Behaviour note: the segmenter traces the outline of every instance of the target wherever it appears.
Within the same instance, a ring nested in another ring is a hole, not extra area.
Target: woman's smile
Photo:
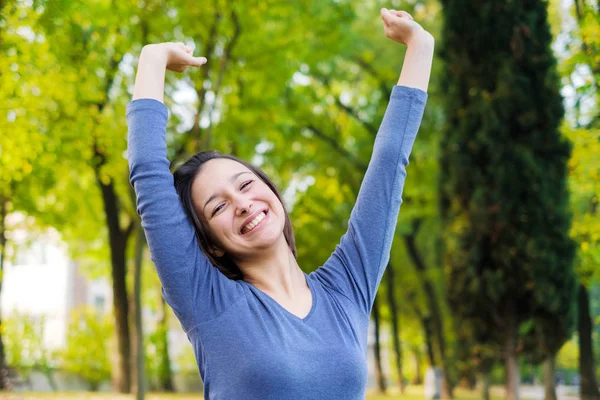
[[[250,217],[244,222],[242,226],[241,233],[244,236],[248,236],[259,230],[268,223],[268,215],[269,217],[268,208],[255,214]]]

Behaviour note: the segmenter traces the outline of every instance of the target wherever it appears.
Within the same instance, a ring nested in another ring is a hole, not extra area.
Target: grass
[[[135,400],[135,395],[123,395],[112,393],[71,392],[49,393],[44,393],[25,392],[21,393],[4,393],[0,394],[0,400],[42,400],[49,399],[72,400]],[[367,400],[424,400],[423,387],[410,386],[404,395],[400,395],[397,390],[391,389],[387,395],[380,395],[373,393],[368,393]],[[198,400],[202,399],[202,394],[176,394],[148,393],[145,398],[147,400]],[[455,400],[469,400],[480,399],[482,395],[477,391],[471,392],[459,389],[455,391]],[[501,397],[492,396],[492,400],[501,400]]]
[[[399,393],[398,389],[394,388],[384,395],[380,395],[373,392],[367,395],[367,400],[425,400],[423,386],[409,386],[403,395]],[[481,400],[481,394],[479,390],[474,391],[470,391],[458,388],[454,390],[454,400]],[[501,400],[504,398],[492,395],[491,400]]]

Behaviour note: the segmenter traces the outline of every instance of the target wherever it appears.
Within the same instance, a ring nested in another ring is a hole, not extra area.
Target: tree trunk
[[[580,394],[581,400],[600,400],[600,394],[596,380],[595,371],[595,366],[592,341],[592,330],[593,326],[590,314],[589,303],[589,297],[587,289],[583,284],[580,284],[578,298],[578,323],[579,345],[579,368],[581,377]]]
[[[556,382],[555,359],[555,355],[548,355],[544,361],[544,383],[545,391],[544,400],[557,400],[556,391]]]
[[[452,319],[452,324],[455,334],[455,370],[457,371],[458,381],[458,387],[469,390],[474,390],[477,383],[477,375],[481,372],[482,366],[477,366],[474,360],[476,359],[473,340],[469,331],[464,329],[463,325],[458,317]]]
[[[388,302],[390,307],[391,317],[391,331],[393,340],[397,375],[399,388],[401,393],[404,393],[405,389],[404,380],[404,376],[402,366],[402,350],[400,338],[399,323],[399,313],[395,296],[395,276],[393,264],[389,261],[387,268],[387,275],[386,279]]]
[[[505,400],[519,400],[519,368],[517,354],[517,337],[518,333],[516,321],[514,321],[515,317],[516,316],[510,315],[506,318],[508,319],[504,347],[505,369],[505,381],[506,379],[505,388]]]
[[[161,295],[161,316],[158,327],[161,337],[160,355],[159,378],[159,384],[163,391],[168,392],[174,392],[173,377],[169,353],[168,334],[168,324],[167,313],[168,311],[166,303],[163,297]]]
[[[408,302],[419,319],[422,325],[426,348],[427,360],[430,367],[436,367],[435,356],[432,343],[432,337],[430,317],[425,315],[420,311],[419,307],[414,299],[414,294],[410,294],[406,297]]]
[[[57,392],[58,390],[58,385],[54,376],[54,371],[50,368],[46,368],[43,370],[44,376],[45,376],[50,387],[53,392]]]
[[[4,272],[4,267],[6,247],[6,220],[8,204],[8,200],[4,198],[0,198],[0,293],[1,295]],[[6,363],[5,348],[3,342],[2,331],[3,333],[2,321],[2,317],[0,313],[0,390],[11,389]]]
[[[111,267],[113,294],[113,305],[115,317],[115,327],[117,344],[118,370],[113,372],[113,383],[115,390],[121,393],[131,393],[131,348],[129,322],[129,304],[126,286],[126,252],[127,244],[133,225],[124,230],[121,229],[117,195],[112,182],[106,184],[101,180],[99,170],[96,170],[98,184],[101,189],[106,220],[108,227],[111,258]]]
[[[427,355],[427,359],[430,367],[434,367],[437,365],[434,351],[433,347],[433,343],[431,323],[431,317],[422,317],[421,320],[425,336],[425,340]]]
[[[412,381],[414,385],[420,385],[423,383],[421,375],[421,357],[420,353],[418,349],[413,349],[413,357],[415,368],[415,375],[413,380]]]
[[[482,394],[482,399],[485,400],[490,400],[490,388],[491,384],[490,371],[488,370],[483,369],[481,373],[481,377],[482,387],[481,386]]]
[[[140,224],[137,224],[136,233],[134,255],[134,300],[133,305],[134,325],[135,327],[132,341],[135,345],[133,353],[135,361],[133,363],[135,380],[134,389],[137,400],[144,400],[145,390],[145,362],[143,336],[142,313],[141,293],[142,289],[142,273],[143,257],[145,242],[145,238],[143,230]]]
[[[453,389],[450,382],[448,375],[449,371],[447,364],[446,357],[444,356],[440,358],[443,360],[441,364],[442,374],[441,395],[441,399],[453,399]]]
[[[381,351],[380,336],[380,322],[379,307],[378,302],[376,297],[373,306],[373,316],[375,332],[375,344],[374,348],[375,362],[375,370],[378,389],[381,393],[386,393],[386,386],[385,379],[382,367]]]
[[[106,182],[106,177],[102,176],[102,167],[106,165],[107,157],[103,150],[94,137],[92,149],[94,154],[92,161],[97,183],[102,195],[103,205],[108,230],[111,259],[111,269],[113,292],[113,304],[117,349],[118,353],[116,358],[118,366],[116,371],[112,370],[113,378],[113,387],[120,393],[131,393],[131,339],[129,325],[129,304],[126,283],[127,268],[126,261],[127,244],[135,225],[131,221],[125,230],[121,228],[120,222],[122,217],[119,205],[119,200],[112,177]],[[106,80],[103,88],[105,95],[104,100],[96,104],[100,116],[109,101],[109,94],[115,79],[119,65],[125,53],[114,55],[106,69]],[[99,119],[95,123],[102,124]]]
[[[131,369],[130,365],[131,355],[131,351],[130,332],[128,320],[128,297],[126,289],[125,280],[126,269],[124,256],[124,242],[110,250],[119,253],[113,259],[112,269],[113,291],[113,305],[115,316],[115,326],[118,354],[118,365],[119,369],[116,373],[116,390],[121,393],[131,393]]]
[[[0,196],[0,295],[2,290],[2,285],[4,273],[4,266],[6,247],[6,220],[8,204],[8,200],[4,196]],[[10,390],[11,388],[10,382],[8,376],[8,371],[6,363],[6,357],[2,334],[3,330],[2,321],[2,316],[0,311],[0,390]],[[0,1],[0,22],[4,22],[3,11],[8,2],[4,1]],[[2,29],[0,29],[0,49],[3,48],[4,41],[3,40]],[[0,69],[0,77],[2,77],[2,72]],[[5,26],[3,23],[0,28]]]
[[[468,371],[468,375],[463,376],[460,380],[458,384],[458,387],[468,390],[473,390],[475,389],[476,381],[474,376],[473,375],[472,371]]]
[[[443,323],[441,311],[435,290],[429,279],[425,276],[426,266],[416,244],[416,236],[422,220],[415,220],[413,223],[413,232],[409,235],[404,235],[404,240],[410,257],[416,269],[425,293],[431,317],[431,327],[439,355],[439,360],[442,373],[442,382],[441,399],[448,399],[453,398],[452,387],[450,380],[445,348],[446,348],[445,339],[443,332]]]

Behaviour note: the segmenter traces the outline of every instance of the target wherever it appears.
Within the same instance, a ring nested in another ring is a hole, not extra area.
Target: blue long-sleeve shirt
[[[348,229],[327,261],[305,278],[312,294],[312,308],[306,317],[300,318],[289,312],[268,295],[247,282],[230,280],[213,267],[198,246],[192,224],[187,218],[175,190],[167,158],[165,135],[168,113],[164,103],[150,99],[140,99],[130,102],[127,111],[129,131],[128,156],[131,180],[137,195],[137,205],[152,257],[163,287],[163,295],[176,314],[193,347],[204,386],[206,400],[235,399],[364,399],[366,395],[367,371],[367,332],[371,308],[389,257],[410,153],[423,115],[427,94],[419,89],[395,86],[385,115],[375,141],[372,157],[350,217]]]

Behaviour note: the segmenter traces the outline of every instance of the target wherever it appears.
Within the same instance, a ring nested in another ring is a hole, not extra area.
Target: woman
[[[165,69],[182,71],[189,66],[201,66],[207,59],[193,56],[183,44],[167,43],[146,46],[141,53],[132,101],[128,107],[130,171],[151,254],[163,286],[164,297],[174,310],[193,347],[205,388],[205,399],[364,399],[367,380],[367,331],[371,307],[388,259],[399,208],[408,159],[423,114],[435,40],[405,13],[381,9],[386,36],[408,46],[403,68],[376,139],[372,157],[349,221],[348,231],[325,264],[309,275],[303,273],[296,262],[294,238],[286,209],[277,190],[260,170],[234,158],[210,152],[197,154],[171,176],[166,155],[165,137],[167,110],[163,103]]]

